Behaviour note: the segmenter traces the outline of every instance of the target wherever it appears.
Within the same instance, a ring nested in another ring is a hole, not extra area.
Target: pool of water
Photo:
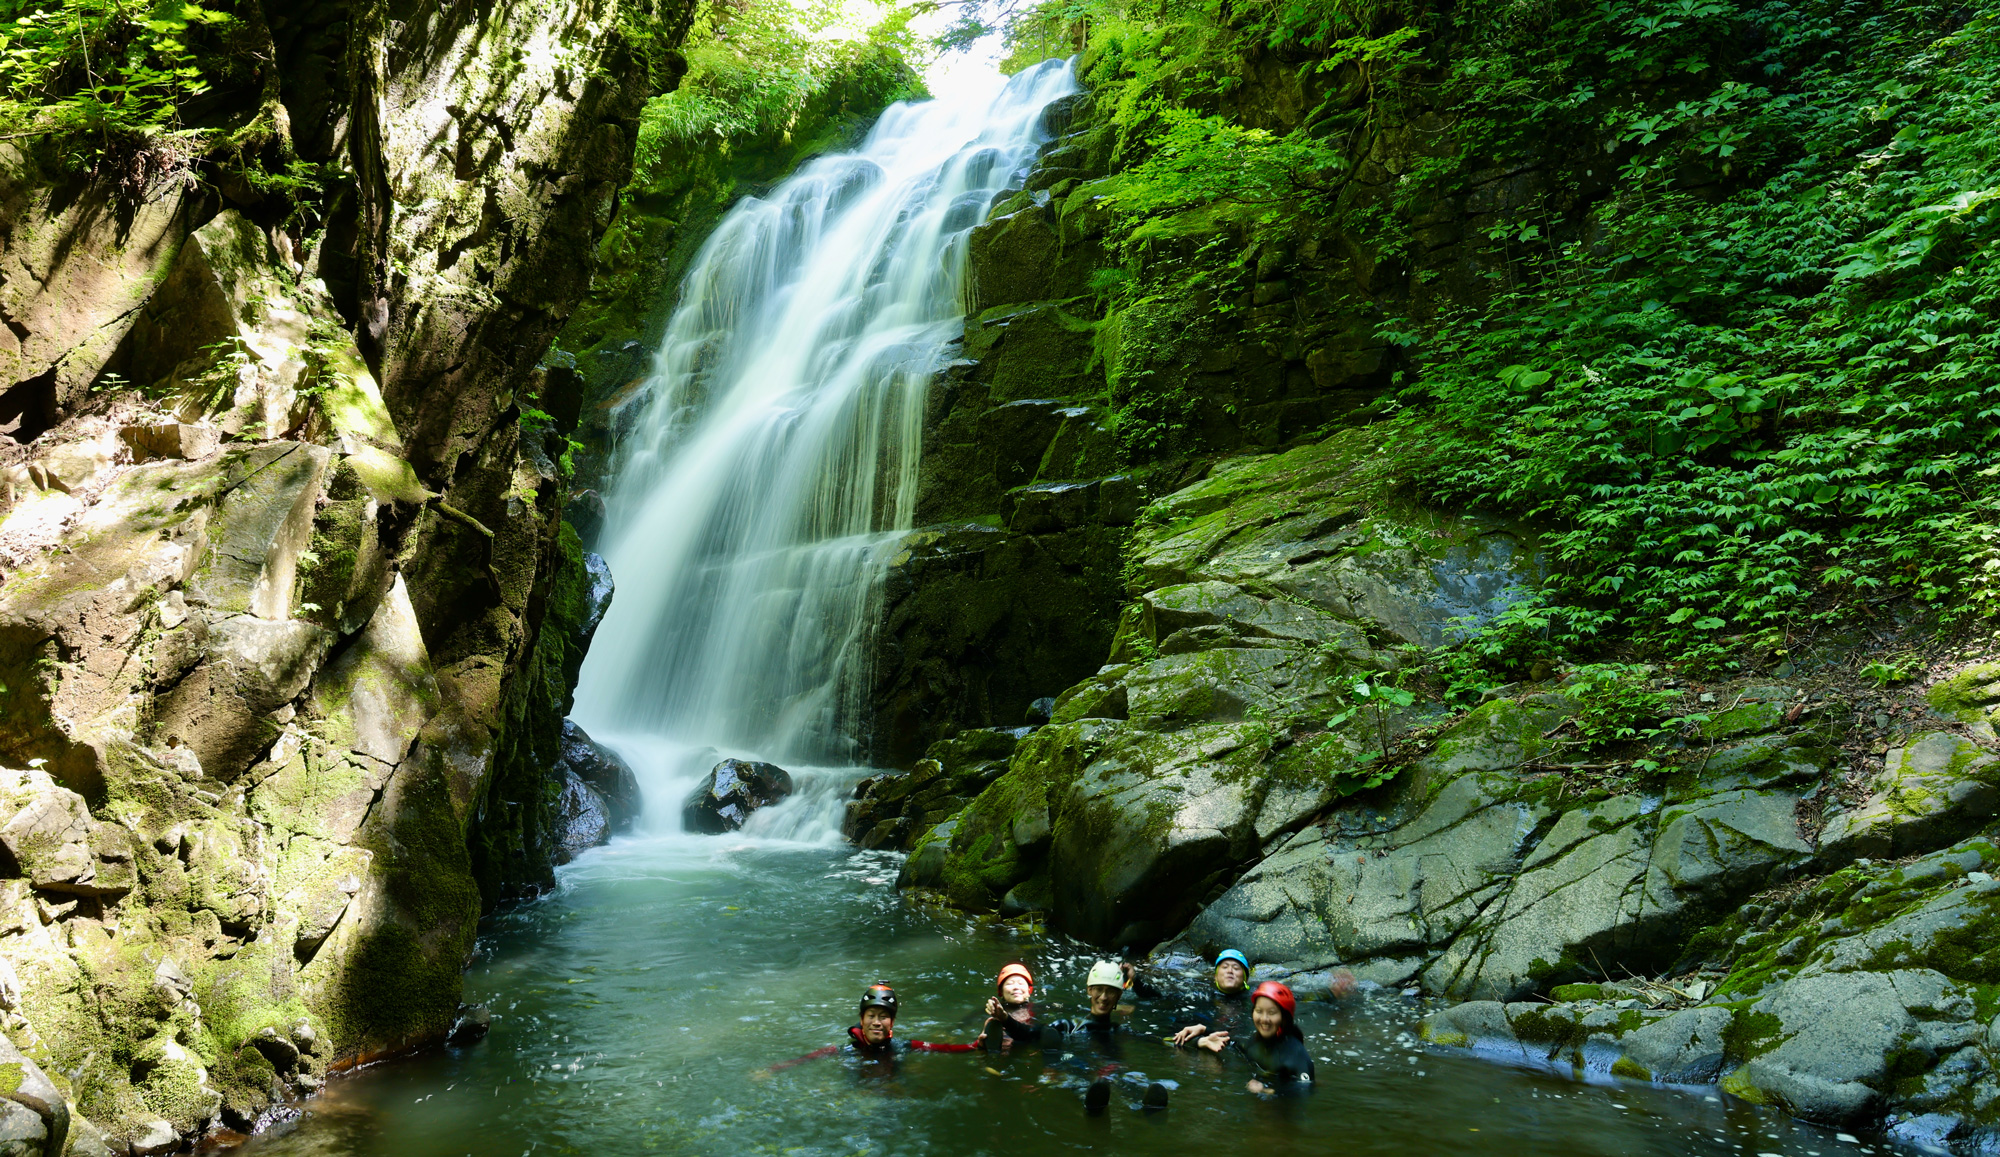
[[[588,853],[563,871],[559,892],[489,920],[467,980],[467,999],[490,1006],[493,1031],[483,1042],[378,1065],[333,1082],[297,1116],[245,1144],[242,1157],[488,1157],[492,1155],[698,1153],[817,1155],[1255,1152],[1263,1157],[1294,1153],[1637,1155],[1890,1153],[1893,1147],[1793,1122],[1707,1090],[1587,1082],[1424,1049],[1412,1037],[1423,1004],[1393,991],[1301,1006],[1300,1021],[1319,1066],[1320,1089],[1306,1097],[1266,1101],[1245,1092],[1243,1068],[1166,1045],[1177,1003],[1141,1000],[1131,1012],[1111,1111],[1093,1119],[1082,1110],[1081,1091],[1103,1056],[916,1054],[887,1069],[827,1058],[766,1075],[759,1070],[843,1038],[863,986],[882,979],[899,989],[901,1037],[969,1041],[999,965],[1025,958],[1042,977],[1045,1016],[1077,1013],[1090,955],[1080,947],[907,902],[893,888],[899,858],[841,846],[827,825],[852,774],[801,775],[801,793],[736,836],[634,835]],[[1171,1109],[1150,1116],[1136,1107],[1145,1083],[1173,1085]]]

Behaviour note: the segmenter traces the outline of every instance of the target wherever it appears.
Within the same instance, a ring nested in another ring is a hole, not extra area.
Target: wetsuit
[[[1257,1079],[1279,1092],[1301,1092],[1310,1090],[1314,1085],[1316,1075],[1313,1060],[1301,1037],[1292,1029],[1272,1042],[1252,1032],[1241,1042],[1232,1037],[1231,1045],[1245,1057],[1257,1071]]]
[[[1004,1005],[1007,1014],[989,1019],[977,1044],[989,1051],[1027,1047],[1044,1048],[1059,1047],[1066,1025],[1042,1025],[1035,1020],[1033,1006],[1029,1004]],[[1025,1012],[1025,1021],[1015,1014]]]
[[[1200,1002],[1193,1003],[1176,1018],[1174,1026],[1176,1030],[1197,1025],[1204,1026],[1204,1035],[1217,1031],[1230,1031],[1233,1035],[1249,1032],[1252,1022],[1250,1016],[1250,998],[1247,992],[1226,993],[1218,990],[1213,994],[1212,1001],[1205,1004]]]
[[[871,1060],[888,1060],[909,1052],[929,1052],[956,1053],[976,1051],[976,1044],[953,1044],[891,1038],[887,1041],[877,1044],[866,1040],[859,1025],[848,1028],[849,1041],[845,1044],[829,1045],[797,1058],[770,1066],[770,1070],[774,1072],[814,1060],[840,1054]]]

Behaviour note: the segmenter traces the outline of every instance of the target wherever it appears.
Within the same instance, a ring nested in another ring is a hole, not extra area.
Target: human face
[[[1010,1003],[1022,1003],[1027,1001],[1031,995],[1032,989],[1030,982],[1025,978],[1018,975],[1009,977],[1001,986],[1001,992],[1004,999]]]
[[[871,1044],[884,1044],[892,1038],[893,1018],[887,1010],[873,1007],[862,1010],[860,1024],[864,1040]]]
[[[1116,1009],[1123,989],[1108,985],[1093,985],[1088,988],[1088,993],[1091,1015],[1096,1016],[1106,1016]]]
[[[1273,1000],[1268,997],[1258,997],[1254,1002],[1252,1012],[1255,1029],[1259,1037],[1270,1039],[1278,1038],[1283,1033],[1283,1012],[1281,1007]]]
[[[1225,960],[1216,967],[1215,980],[1218,987],[1224,992],[1238,992],[1245,986],[1247,975],[1242,965],[1235,960]]]

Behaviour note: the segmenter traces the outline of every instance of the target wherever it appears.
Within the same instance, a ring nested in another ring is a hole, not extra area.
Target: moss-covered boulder
[[[864,848],[907,849],[938,824],[963,810],[976,796],[1008,769],[1008,759],[1031,728],[971,729],[932,745],[910,771],[881,773],[860,780],[843,816],[843,835]]]
[[[1832,866],[1860,857],[1894,858],[1928,850],[1989,825],[2000,811],[2000,760],[1989,750],[1954,733],[1936,731],[1922,734],[1886,753],[1881,771],[1868,786],[1870,792],[1860,805],[1832,817],[1821,835],[1820,856]]]
[[[1554,990],[1557,1003],[1472,1002],[1427,1017],[1423,1036],[1436,1045],[1571,1064],[1581,1073],[1665,1083],[1714,1083],[1738,1097],[1820,1122],[1848,1127],[1889,1127],[1891,1137],[1936,1148],[1955,1141],[1973,1144],[2000,1125],[2000,1085],[1993,1076],[1999,1043],[1992,1036],[1995,924],[2000,921],[2000,848],[1978,836],[1884,871],[1862,861],[1814,882],[1746,904],[1700,938],[1697,979],[1572,985]]]

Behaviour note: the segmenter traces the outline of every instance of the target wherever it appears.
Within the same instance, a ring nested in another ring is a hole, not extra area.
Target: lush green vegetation
[[[0,0],[0,138],[55,138],[70,144],[77,159],[115,150],[134,141],[169,142],[184,132],[184,113],[212,91],[215,76],[239,70],[233,51],[243,39],[243,24],[223,5],[208,7],[182,0]]]
[[[719,146],[768,141],[789,132],[811,105],[842,87],[852,90],[866,102],[922,96],[906,60],[918,46],[908,27],[911,12],[887,4],[872,22],[856,26],[846,5],[824,2],[798,6],[778,0],[753,0],[744,4],[703,4],[697,11],[685,52],[688,69],[677,88],[650,101],[643,116],[637,159],[640,184],[652,181],[667,149],[673,146]]]
[[[1538,603],[1518,608],[1482,646],[1502,665],[1631,642],[1642,652],[1712,666],[1793,646],[1804,631],[1850,622],[1886,602],[1911,599],[1947,624],[1990,609],[2000,571],[1995,506],[2000,197],[1990,160],[2000,153],[2000,51],[1992,14],[1954,3],[1857,4],[1833,0],[1620,0],[1568,5],[1472,0],[1452,6],[1315,0],[1058,0],[1005,18],[1021,50],[1086,39],[1088,78],[1117,126],[1119,176],[1104,185],[1120,212],[1120,267],[1097,280],[1129,346],[1109,385],[1135,455],[1199,451],[1184,419],[1193,401],[1131,372],[1133,339],[1171,342],[1243,307],[1257,251],[1339,236],[1391,273],[1379,335],[1398,350],[1395,393],[1372,409],[1428,497],[1521,518],[1543,529],[1556,571]],[[1242,61],[1253,58],[1299,77],[1307,103],[1295,116],[1260,105]]]

